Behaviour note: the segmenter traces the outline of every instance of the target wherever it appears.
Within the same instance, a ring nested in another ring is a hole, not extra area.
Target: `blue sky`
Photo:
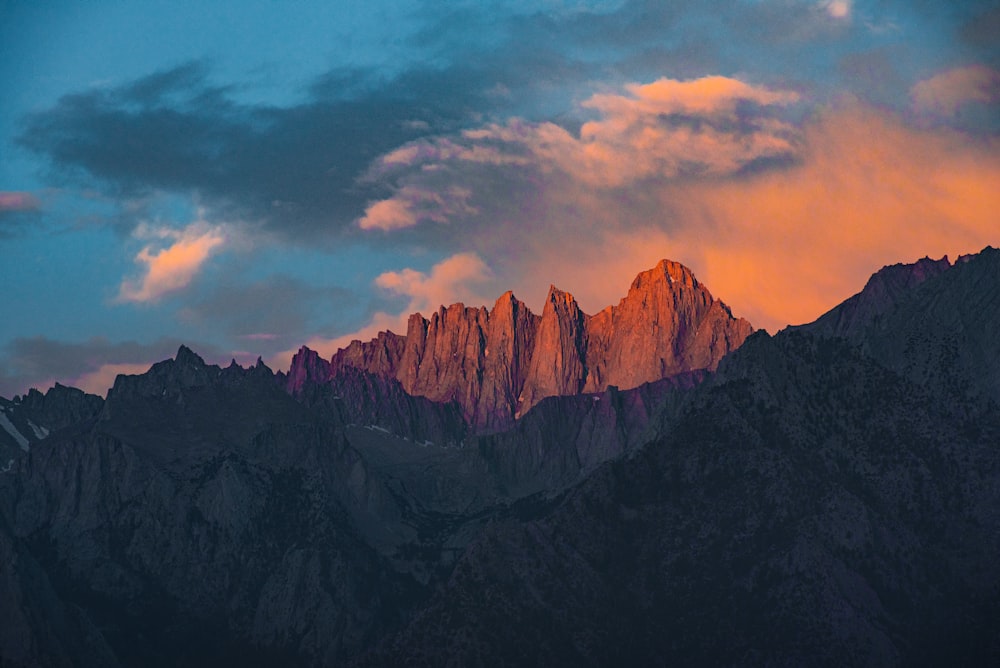
[[[854,292],[882,264],[973,252],[1000,241],[1000,38],[1000,4],[993,2],[750,0],[723,2],[211,2],[6,2],[0,11],[0,396],[61,382],[103,393],[118,372],[136,373],[187,343],[212,362],[264,360],[279,369],[302,343],[328,354],[347,340],[402,326],[408,313],[458,301],[487,305],[508,288],[537,310],[550,283],[571,291],[591,314],[623,296],[633,276],[665,256],[685,263],[738,314],[769,330],[810,319]]]

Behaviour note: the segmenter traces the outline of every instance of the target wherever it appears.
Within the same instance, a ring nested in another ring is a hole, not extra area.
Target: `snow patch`
[[[0,426],[11,435],[21,448],[23,450],[27,452],[29,449],[29,442],[16,428],[10,421],[5,412],[0,414]]]
[[[40,427],[34,424],[32,421],[28,420],[28,424],[34,433],[36,438],[39,440],[45,439],[50,433],[49,429],[43,426]]]

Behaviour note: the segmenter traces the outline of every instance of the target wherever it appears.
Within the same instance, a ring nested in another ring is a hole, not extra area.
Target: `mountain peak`
[[[653,268],[638,274],[631,285],[630,291],[646,291],[654,285],[663,283],[684,285],[691,288],[698,287],[699,283],[691,270],[679,262],[663,259]]]
[[[575,297],[570,293],[562,290],[551,284],[550,285],[546,300],[546,309],[549,304],[558,307],[560,306],[572,308],[577,307]]]
[[[410,316],[405,337],[383,331],[374,341],[353,343],[333,356],[327,371],[325,364],[298,354],[288,375],[290,390],[296,392],[317,379],[331,380],[349,366],[401,384],[405,392],[440,402],[455,401],[475,429],[505,427],[547,396],[604,391],[610,384],[626,389],[680,373],[715,368],[722,356],[741,344],[753,329],[747,321],[734,318],[728,308],[710,295],[683,264],[664,259],[653,268],[638,274],[623,302],[591,316],[583,313],[573,295],[550,284],[541,315],[534,314],[509,291],[500,296],[492,308],[467,308],[461,304],[439,308],[428,320],[418,313]]]
[[[189,366],[205,366],[204,360],[185,345],[181,344],[175,357],[175,361],[177,364]]]

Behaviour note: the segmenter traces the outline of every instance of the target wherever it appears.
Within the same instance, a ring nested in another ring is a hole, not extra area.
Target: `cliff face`
[[[713,370],[724,355],[739,346],[753,330],[749,322],[734,317],[726,305],[715,299],[688,269],[678,263],[665,260],[636,278],[625,299],[593,316],[583,313],[571,294],[551,286],[541,316],[535,315],[509,291],[500,297],[491,309],[467,307],[461,304],[441,308],[428,319],[417,313],[410,316],[406,336],[385,332],[367,343],[357,341],[335,354],[328,365],[306,348],[294,360],[285,383],[294,394],[302,391],[305,384],[327,381],[337,382],[347,368],[360,369],[382,378],[398,380],[405,392],[437,402],[455,402],[472,429],[483,432],[504,429],[545,397],[602,392],[612,385],[624,390],[684,372],[704,369]]]
[[[120,376],[106,401],[63,387],[0,403],[14,452],[0,471],[0,666],[385,665],[1000,665],[1000,441],[999,378],[1000,251],[988,249],[934,275],[910,281],[921,270],[898,266],[869,283],[887,287],[866,316],[843,328],[754,333],[710,375],[698,370],[620,391],[621,360],[659,359],[653,371],[692,363],[691,351],[727,345],[711,314],[717,307],[688,274],[666,264],[640,277],[623,302],[588,319],[567,294],[553,290],[543,316],[533,316],[508,293],[491,310],[451,307],[426,320],[416,315],[407,337],[386,333],[370,344],[357,343],[330,362],[302,349],[291,373],[278,379],[262,362],[248,368],[211,366],[187,348],[139,376]],[[457,400],[441,403],[406,392],[397,371],[411,384],[455,381],[447,392],[515,405],[525,391],[609,385],[602,393],[546,397],[505,432],[469,434]],[[634,334],[639,327],[673,333],[670,346]],[[467,345],[475,365],[447,355]],[[345,361],[369,362],[378,374]],[[646,313],[629,312],[646,297]]]

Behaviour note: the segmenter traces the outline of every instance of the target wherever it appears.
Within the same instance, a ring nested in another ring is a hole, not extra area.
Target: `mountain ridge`
[[[330,382],[331,363],[304,348],[298,370],[302,391],[288,392],[291,374],[274,374],[262,361],[251,367],[211,365],[185,346],[144,374],[119,377],[106,400],[63,387],[0,404],[10,424],[30,442],[0,473],[0,554],[11,567],[0,571],[0,663],[7,665],[574,665],[828,665],[999,664],[1000,653],[1000,404],[994,397],[1000,310],[1000,252],[989,249],[937,271],[901,265],[868,282],[881,292],[864,318],[822,317],[819,325],[752,334],[711,372],[697,369],[632,388],[542,398],[507,430],[476,434],[454,398],[442,403],[408,393],[400,379],[376,373],[410,353],[414,377],[433,378],[434,351],[485,333],[491,359],[504,368],[537,334],[513,296],[504,295],[492,323],[488,309],[442,308],[438,320],[413,317],[415,338],[386,333],[350,352],[377,372],[344,363]],[[610,308],[583,338],[570,294],[553,291],[550,334],[608,354],[599,335],[633,319]],[[680,283],[680,303],[698,313],[712,305],[665,266],[636,291],[659,304]],[[687,331],[691,340],[716,336],[708,326]]]
[[[455,401],[472,429],[482,432],[505,430],[542,399],[552,396],[602,392],[611,386],[625,390],[681,373],[714,369],[725,354],[738,347],[754,329],[746,320],[734,317],[728,306],[713,297],[688,268],[677,262],[665,260],[638,275],[621,301],[590,316],[582,312],[572,294],[551,285],[540,316],[535,314],[509,290],[498,298],[492,308],[468,307],[460,303],[440,307],[428,319],[418,312],[409,317],[405,336],[386,331],[368,342],[354,341],[325,361],[303,346],[293,358],[285,380],[287,390],[296,395],[307,383],[332,382],[347,367],[356,367],[385,379],[398,379],[407,393],[440,402]]]

